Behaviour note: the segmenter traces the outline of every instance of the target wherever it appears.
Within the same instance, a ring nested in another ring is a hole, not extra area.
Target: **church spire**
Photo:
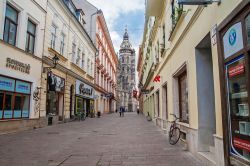
[[[123,40],[129,40],[129,36],[127,30],[127,25],[125,28],[125,32],[123,36]]]

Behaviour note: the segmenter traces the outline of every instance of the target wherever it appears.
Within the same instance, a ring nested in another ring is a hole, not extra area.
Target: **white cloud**
[[[122,16],[120,15],[131,13],[129,12],[143,11],[145,8],[145,0],[87,0],[91,3],[99,9],[100,9],[103,11],[109,30],[114,46],[115,50],[118,51],[121,43],[122,41],[122,36],[120,36],[118,32],[115,29],[115,23],[117,19],[123,19],[119,17]]]

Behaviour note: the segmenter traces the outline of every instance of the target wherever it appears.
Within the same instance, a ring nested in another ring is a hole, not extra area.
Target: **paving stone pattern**
[[[184,151],[181,147],[169,145],[167,138],[152,122],[148,122],[144,116],[133,113],[125,113],[125,117],[121,117],[117,114],[113,114],[105,115],[100,118],[90,118],[80,122],[73,122],[51,126],[39,129],[10,134],[0,135],[0,166],[86,166],[202,166],[203,164],[193,156],[190,152]]]

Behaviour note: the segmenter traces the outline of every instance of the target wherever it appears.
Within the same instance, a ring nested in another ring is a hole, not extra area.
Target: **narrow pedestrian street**
[[[138,165],[143,166],[195,166],[195,165],[199,166],[203,165],[189,152],[183,151],[181,147],[169,145],[166,137],[152,122],[148,122],[144,116],[133,113],[126,113],[124,117],[120,119],[119,114],[113,114],[105,115],[100,118],[94,118],[79,122],[78,121],[27,131],[2,135],[0,137],[0,166],[30,166],[34,165],[39,166],[43,166],[47,165],[52,166],[56,165],[69,166],[92,166],[125,165],[134,166]]]

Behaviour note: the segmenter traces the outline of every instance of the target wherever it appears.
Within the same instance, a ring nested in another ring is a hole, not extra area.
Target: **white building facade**
[[[0,48],[1,52],[0,61],[0,132],[6,132],[16,130],[22,130],[42,125],[40,122],[40,104],[38,100],[40,97],[39,90],[41,86],[41,76],[43,47],[46,10],[46,2],[39,0],[28,0],[24,3],[18,0],[4,0],[0,2]]]

